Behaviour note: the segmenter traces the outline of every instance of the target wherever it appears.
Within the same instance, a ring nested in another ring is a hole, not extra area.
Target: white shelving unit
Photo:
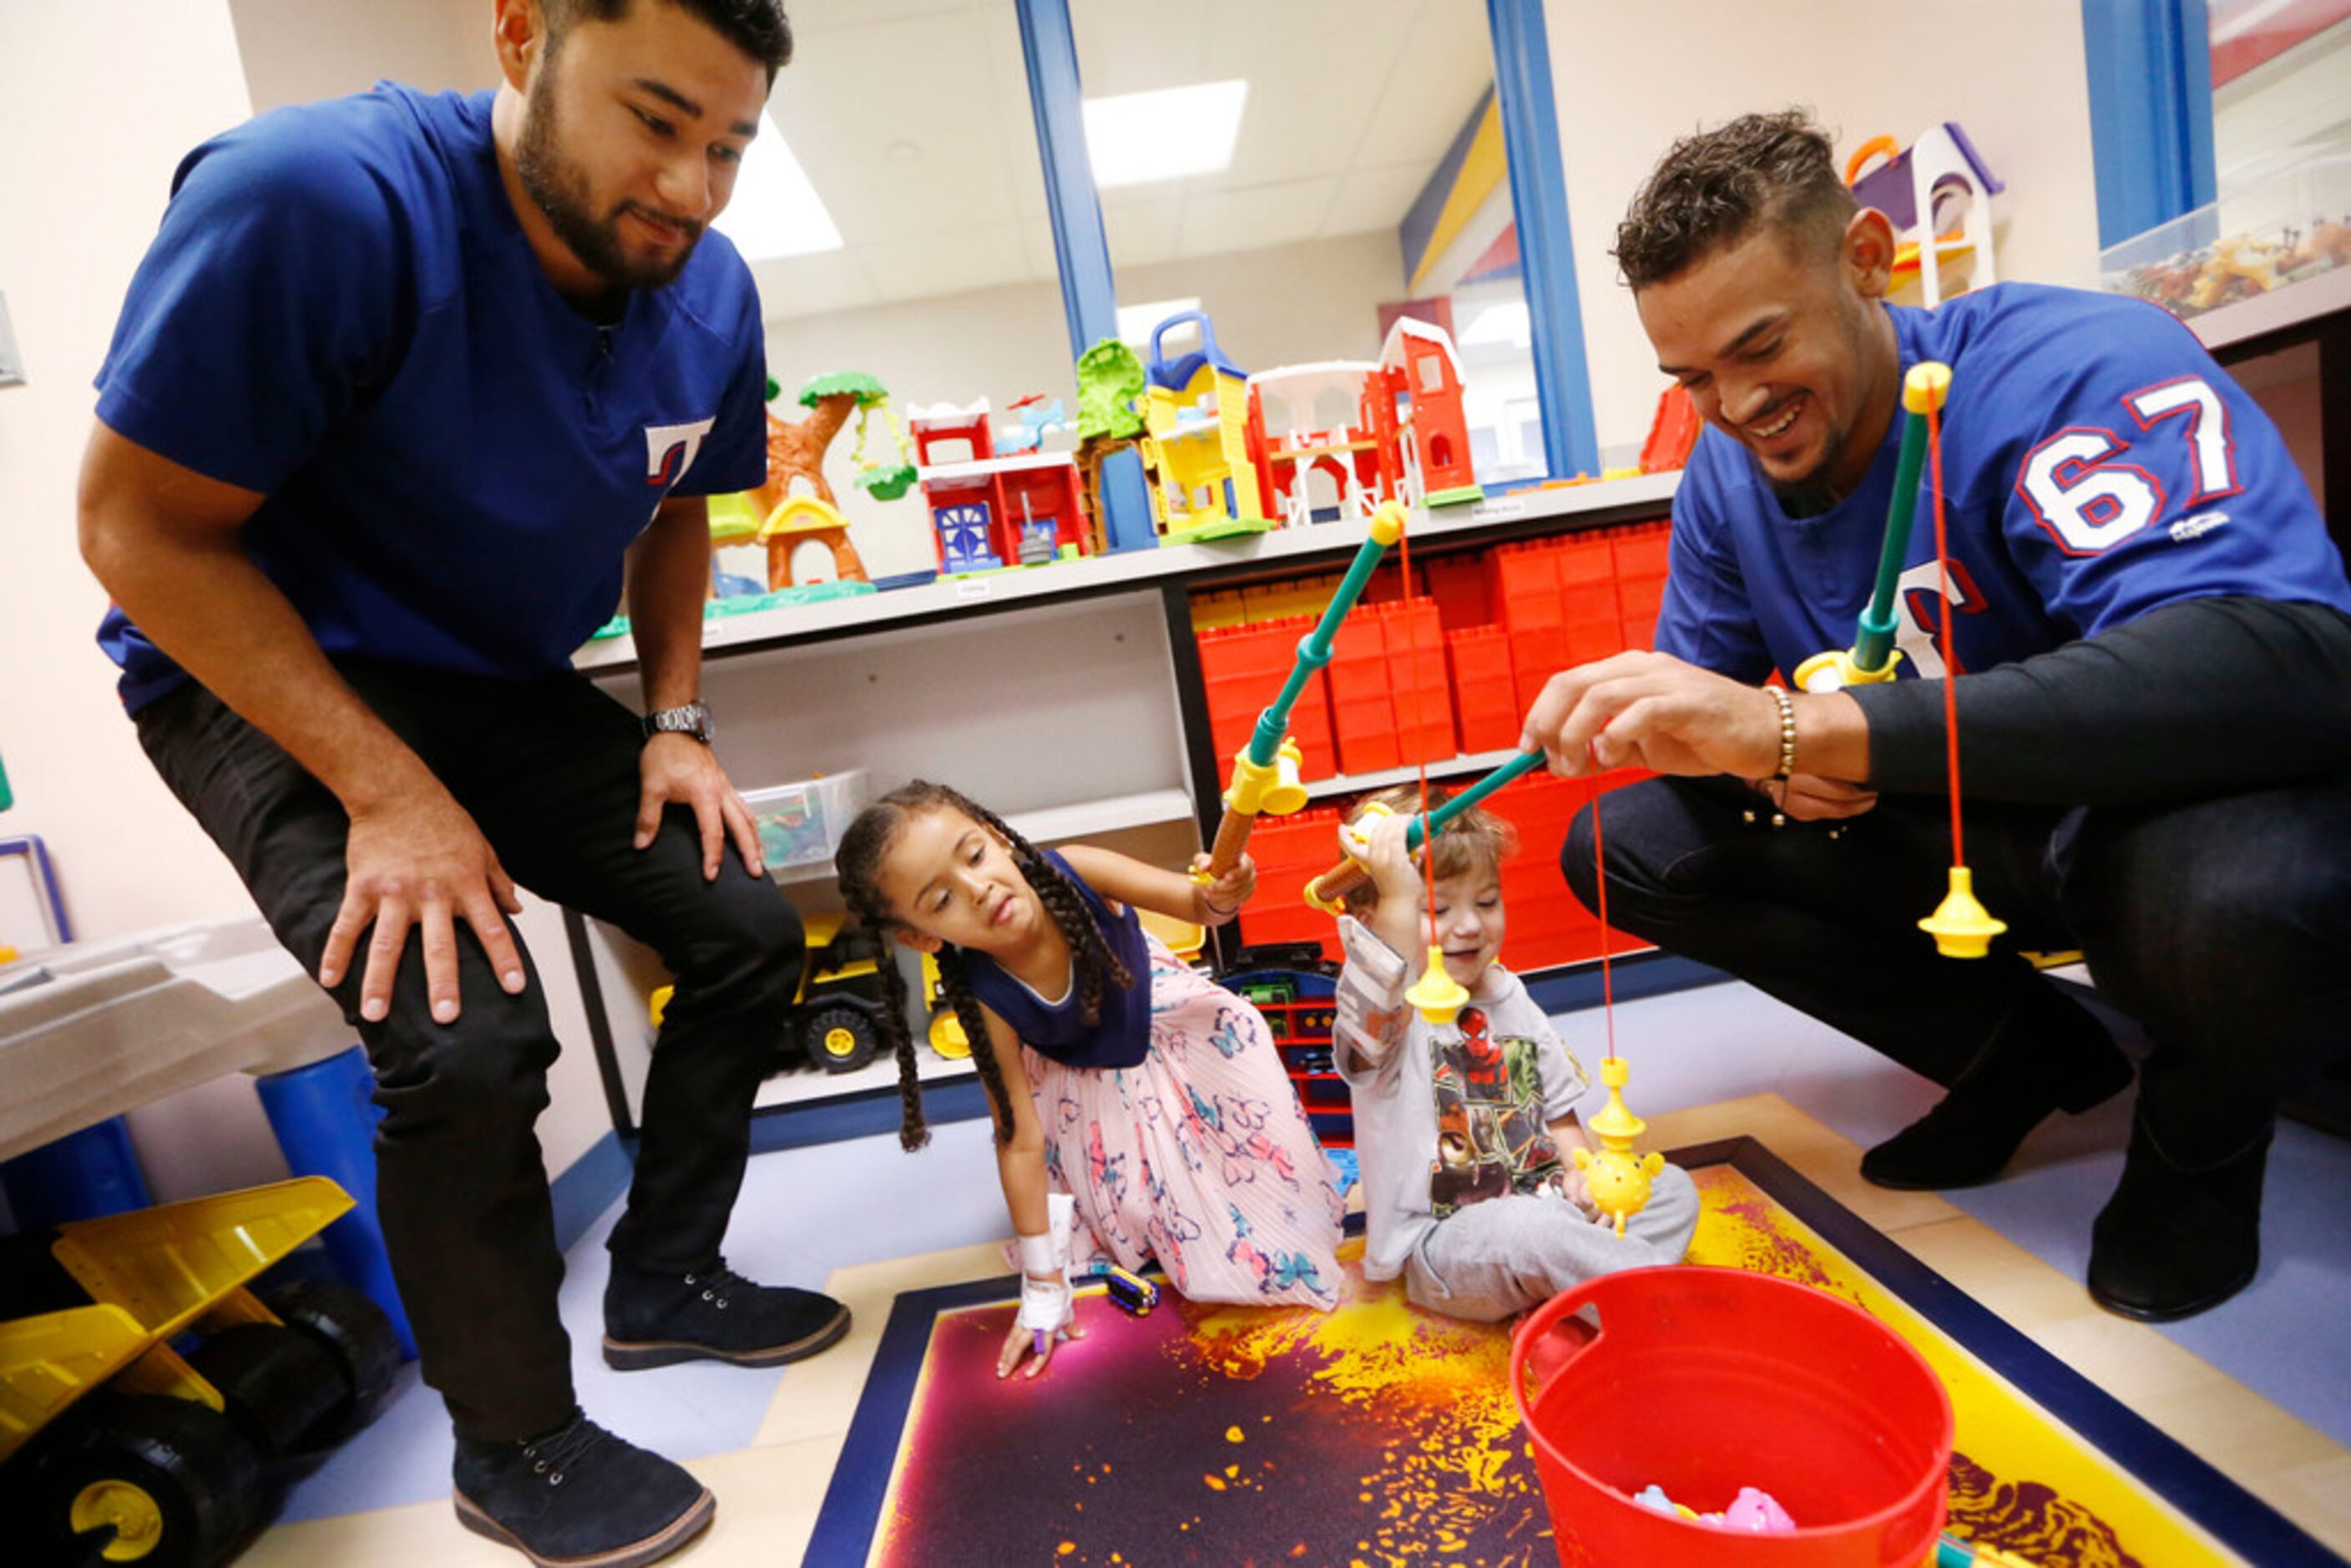
[[[2339,267],[2314,277],[2193,317],[2186,324],[2208,350],[2215,350],[2351,309],[2351,267]]]
[[[715,619],[705,623],[704,643],[707,654],[840,634],[863,635],[975,612],[1001,612],[1071,596],[1158,585],[1233,569],[1269,566],[1318,555],[1353,552],[1368,534],[1366,523],[1350,520],[1150,550],[1134,550],[976,576],[947,579],[879,594],[832,599]],[[1463,507],[1416,511],[1408,529],[1415,545],[1490,529],[1499,524],[1570,517],[1581,512],[1669,502],[1680,476],[1676,472],[1605,482],[1511,493]],[[633,639],[624,634],[590,643],[573,656],[576,667],[593,672],[634,667]]]
[[[894,1059],[884,1055],[852,1072],[832,1074],[813,1068],[783,1073],[763,1082],[755,1102],[755,1112],[787,1106],[804,1106],[871,1094],[876,1092],[896,1092],[897,1070]],[[977,1078],[968,1061],[944,1060],[918,1043],[916,1053],[918,1078],[925,1086]]]
[[[1153,790],[1008,814],[1006,822],[1033,842],[1057,843],[1124,832],[1129,830],[1185,821],[1193,814],[1190,796],[1179,789]],[[830,862],[816,862],[772,869],[770,874],[779,885],[831,881],[832,873]]]
[[[704,692],[719,722],[718,753],[738,788],[756,789],[862,767],[877,794],[914,777],[945,781],[999,812],[1034,842],[1104,841],[1160,863],[1179,864],[1201,847],[1201,821],[1223,786],[1203,735],[1189,737],[1178,671],[1197,669],[1189,643],[1188,591],[1249,578],[1339,567],[1360,547],[1367,528],[1359,520],[1096,558],[716,619],[705,623]],[[1677,474],[1514,493],[1413,517],[1413,544],[1508,538],[1520,527],[1663,516]],[[572,946],[575,968],[602,998],[589,1019],[626,1120],[632,1125],[652,1046],[642,999],[667,977],[654,955],[591,921]],[[894,1091],[894,1067],[884,1061],[847,1075],[789,1072],[762,1086],[762,1111]],[[590,643],[574,664],[626,703],[639,703],[634,644],[624,635]],[[777,881],[805,914],[841,906],[826,864],[789,868]],[[1318,798],[1417,776],[1405,769],[1312,785]],[[922,1051],[925,1083],[970,1076],[968,1063],[943,1061]],[[1496,767],[1511,754],[1499,751],[1434,767],[1448,776]]]

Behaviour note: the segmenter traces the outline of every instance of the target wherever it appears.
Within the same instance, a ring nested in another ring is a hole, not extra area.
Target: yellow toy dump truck
[[[256,1297],[248,1283],[353,1206],[331,1180],[311,1177],[66,1225],[47,1238],[11,1238],[0,1333],[0,1506],[13,1562],[78,1564],[139,1563],[150,1568],[207,1568],[231,1552],[263,1518],[270,1464],[329,1445],[369,1421],[393,1383],[401,1354],[390,1320],[366,1295],[330,1281],[298,1280]]]
[[[846,923],[843,916],[835,913],[804,915],[805,957],[793,1008],[785,1021],[769,1072],[791,1071],[805,1063],[832,1073],[847,1073],[867,1065],[878,1052],[881,1037],[876,1024],[884,1006],[877,963],[888,959],[884,940]],[[658,1030],[674,987],[664,986],[650,993],[651,1024]]]

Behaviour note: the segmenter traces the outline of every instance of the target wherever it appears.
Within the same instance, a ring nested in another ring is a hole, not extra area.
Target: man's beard
[[[1842,498],[1831,486],[1830,476],[1843,461],[1848,444],[1844,431],[1833,431],[1821,461],[1802,476],[1786,481],[1763,475],[1786,514],[1793,518],[1822,515],[1834,507]]]
[[[674,281],[689,260],[704,225],[648,212],[647,215],[684,228],[685,242],[674,257],[664,260],[633,261],[622,245],[616,225],[621,215],[637,205],[624,201],[601,220],[592,213],[585,172],[563,160],[558,149],[552,96],[554,76],[551,59],[526,102],[524,123],[516,155],[517,172],[526,193],[543,214],[557,235],[593,274],[618,289],[660,288]]]

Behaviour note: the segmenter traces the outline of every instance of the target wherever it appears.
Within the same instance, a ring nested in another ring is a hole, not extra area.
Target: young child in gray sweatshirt
[[[1592,1084],[1517,977],[1497,960],[1507,930],[1499,872],[1516,840],[1507,821],[1475,808],[1447,822],[1419,858],[1433,868],[1436,938],[1447,971],[1470,995],[1452,1023],[1432,1026],[1403,997],[1421,969],[1431,937],[1421,870],[1405,850],[1405,832],[1419,807],[1417,791],[1405,788],[1364,801],[1348,821],[1372,880],[1346,895],[1334,1040],[1336,1066],[1350,1086],[1366,1217],[1365,1277],[1405,1280],[1408,1299],[1426,1309],[1474,1321],[1497,1321],[1538,1305],[1568,1287],[1611,1270],[1681,1261],[1695,1230],[1700,1203],[1688,1175],[1667,1164],[1622,1239],[1593,1208],[1567,1151],[1588,1139],[1574,1110]]]

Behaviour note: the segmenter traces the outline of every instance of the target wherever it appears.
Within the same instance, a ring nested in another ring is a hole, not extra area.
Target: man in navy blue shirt
[[[1617,925],[1749,980],[1949,1088],[1930,1114],[1864,1156],[1863,1175],[1882,1186],[1938,1189],[1992,1180],[2048,1114],[2087,1110],[2128,1084],[2132,1068],[2093,1014],[2039,976],[2016,949],[2083,949],[2100,992],[2133,1015],[2149,1040],[2123,1182],[2094,1225],[2088,1289],[2109,1311],[2154,1321],[2205,1311],[2254,1278],[2262,1177],[2280,1099],[2351,1044],[2351,582],[2273,424],[2174,319],[2138,301],[2008,283],[1922,311],[1884,305],[1896,245],[1885,215],[1855,207],[1821,131],[1793,113],[1749,116],[1677,144],[1654,172],[1619,231],[1617,254],[1661,366],[1689,390],[1708,423],[1676,495],[1671,568],[1654,653],[1628,653],[1555,676],[1529,715],[1525,738],[1566,772],[1634,764],[1671,775],[1606,797],[1609,910]],[[1954,670],[1932,636],[1944,615],[1931,514],[1922,507],[1898,582],[1899,681],[1790,694],[1761,683],[1851,643],[1876,576],[1897,461],[1896,388],[1918,361],[1951,368],[1941,428]],[[1978,894],[2010,930],[1985,959],[1942,959],[1915,924],[1938,904],[1952,859],[1941,707],[1947,681],[1958,700],[1967,846]],[[1587,905],[1598,903],[1589,814],[1563,851],[1563,870]]]
[[[846,1332],[847,1310],[818,1293],[755,1286],[726,1269],[718,1249],[745,1167],[751,1103],[799,978],[801,930],[761,866],[755,827],[716,759],[698,689],[702,601],[711,565],[705,497],[763,481],[765,367],[759,306],[745,263],[705,226],[723,208],[791,38],[778,0],[495,0],[500,88],[470,99],[394,88],[263,116],[200,147],[182,164],[159,235],[135,277],[105,366],[79,503],[84,554],[117,601],[99,635],[123,669],[122,697],[160,773],[234,862],[277,932],[356,1020],[378,1077],[381,1220],[430,1381],[453,1412],[460,1520],[540,1562],[650,1563],[690,1539],[713,1515],[711,1495],[680,1468],[605,1433],[579,1412],[555,1294],[562,1271],[535,1124],[557,1048],[531,960],[507,924],[517,883],[618,925],[660,952],[679,981],[652,1058],[631,1204],[611,1236],[604,1355],[624,1370],[696,1357],[768,1366],[817,1352]],[[568,659],[626,590],[643,666],[642,719],[574,674]]]

